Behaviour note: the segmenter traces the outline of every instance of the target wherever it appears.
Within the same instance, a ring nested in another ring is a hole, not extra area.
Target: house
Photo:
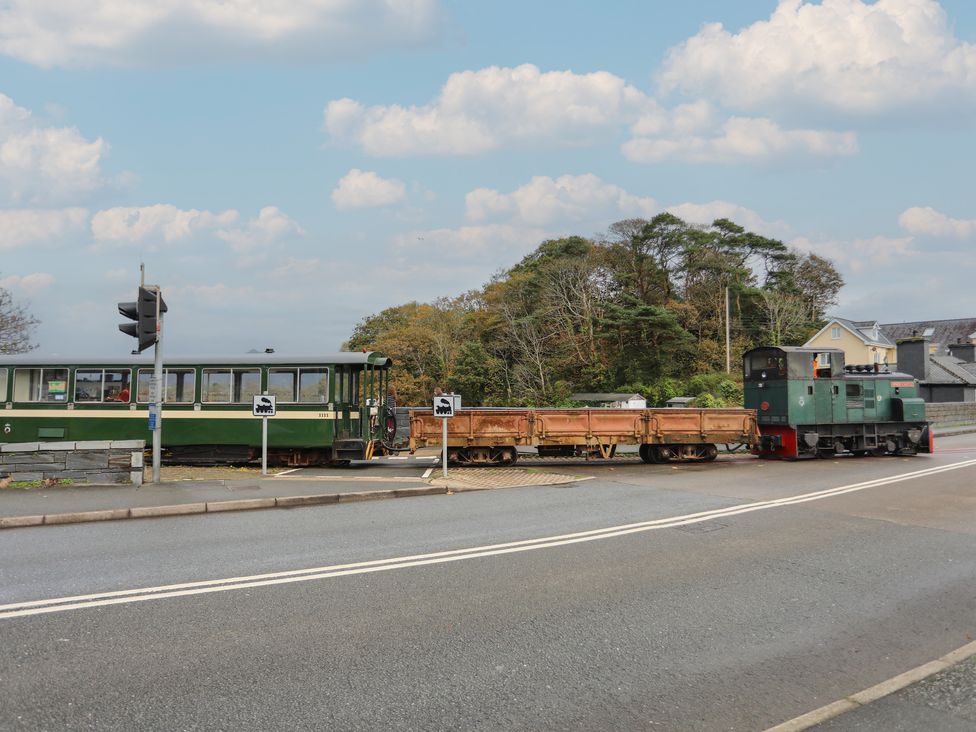
[[[919,380],[919,395],[928,402],[976,402],[976,343],[949,343],[948,354],[939,353],[939,348],[934,349],[927,336],[917,336],[897,340],[897,357],[898,371],[912,375]]]
[[[571,400],[585,403],[590,407],[629,409],[644,409],[647,405],[646,400],[641,394],[607,393],[577,393],[570,396]]]
[[[949,355],[949,348],[951,344],[970,344],[976,341],[976,318],[963,318],[961,319],[920,321],[886,324],[882,324],[880,328],[883,334],[893,341],[916,337],[924,337],[930,342],[930,346],[937,355]]]
[[[896,356],[896,346],[877,321],[854,321],[838,317],[834,317],[816,334],[803,345],[812,348],[836,348],[844,351],[846,364],[873,364],[894,363]]]

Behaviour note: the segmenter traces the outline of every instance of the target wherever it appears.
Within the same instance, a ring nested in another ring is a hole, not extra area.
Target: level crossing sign
[[[276,415],[276,397],[272,395],[253,395],[252,415],[256,417],[272,417]]]
[[[447,418],[454,417],[460,409],[460,394],[443,394],[434,396],[433,401],[433,408],[434,416],[442,418]]]

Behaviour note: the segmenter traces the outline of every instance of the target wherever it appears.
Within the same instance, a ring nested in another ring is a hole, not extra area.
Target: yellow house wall
[[[840,328],[840,339],[831,339],[831,329],[835,326],[830,326],[822,334],[804,344],[810,347],[825,348],[838,348],[843,350],[845,354],[845,363],[850,364],[869,364],[874,363],[874,354],[876,350],[880,355],[880,362],[894,364],[896,360],[894,348],[888,348],[880,346],[868,346],[844,327]]]

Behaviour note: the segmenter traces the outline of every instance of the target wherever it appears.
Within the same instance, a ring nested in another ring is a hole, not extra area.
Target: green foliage
[[[359,322],[345,347],[375,349],[391,354],[396,363],[396,385],[401,404],[425,404],[436,386],[461,392],[466,405],[571,405],[570,394],[579,391],[630,391],[643,394],[651,405],[661,405],[674,396],[696,396],[699,405],[730,406],[742,403],[741,387],[725,370],[727,324],[733,371],[739,373],[738,353],[764,343],[802,343],[817,327],[826,306],[834,302],[844,282],[831,263],[819,256],[791,251],[783,242],[758,235],[725,218],[706,226],[692,225],[664,212],[650,220],[628,219],[610,225],[607,237],[598,241],[576,236],[547,240],[510,269],[498,274],[480,290],[426,304],[413,302],[384,310]],[[728,292],[730,323],[724,322]]]

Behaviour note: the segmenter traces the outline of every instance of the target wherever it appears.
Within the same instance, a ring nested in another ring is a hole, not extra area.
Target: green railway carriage
[[[909,374],[891,373],[879,365],[845,366],[843,350],[798,347],[763,347],[748,351],[744,357],[745,406],[756,410],[761,439],[756,451],[763,457],[800,458],[839,453],[868,454],[912,454],[932,451],[932,435],[925,418],[925,403],[919,396],[917,381]]]
[[[244,462],[261,457],[261,419],[252,416],[252,396],[265,393],[277,396],[277,415],[268,420],[268,462],[280,465],[341,464],[354,459],[366,459],[380,448],[390,421],[387,408],[391,360],[379,352],[348,353],[293,357],[271,354],[251,354],[234,357],[165,358],[162,442],[164,460],[175,462]],[[0,442],[66,441],[152,438],[147,425],[153,372],[152,359],[62,359],[25,355],[0,357]]]

